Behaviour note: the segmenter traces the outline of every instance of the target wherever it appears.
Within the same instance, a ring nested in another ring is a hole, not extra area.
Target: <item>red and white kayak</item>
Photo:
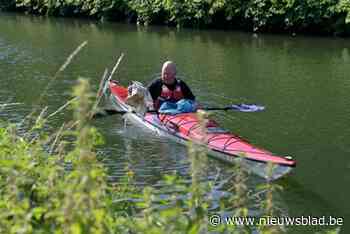
[[[107,85],[110,92],[110,98],[114,107],[119,111],[126,111],[125,116],[134,123],[152,131],[159,135],[168,137],[180,143],[185,143],[189,141],[200,142],[206,145],[209,155],[226,162],[233,163],[239,160],[243,163],[244,168],[248,171],[267,179],[277,179],[290,172],[297,163],[288,156],[277,156],[266,150],[257,147],[251,144],[247,141],[238,136],[220,128],[216,122],[212,120],[208,121],[205,128],[206,132],[202,129],[196,113],[185,113],[173,115],[153,113],[147,113],[143,116],[133,112],[126,112],[131,109],[125,102],[128,95],[127,88],[120,85],[115,81],[109,81]],[[272,171],[268,172],[268,163],[273,164]]]

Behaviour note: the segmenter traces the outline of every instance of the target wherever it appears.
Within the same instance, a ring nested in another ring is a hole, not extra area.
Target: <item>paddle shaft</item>
[[[94,113],[92,116],[92,118],[99,118],[111,115],[118,114],[125,115],[123,114],[132,113],[137,113],[134,111],[120,111],[112,109],[105,109]],[[158,113],[158,111],[154,110],[151,110],[147,111],[147,113]]]
[[[112,109],[104,109],[104,110],[97,112],[93,114],[93,118],[97,118],[107,116],[107,115],[122,114],[122,115],[128,113],[137,113],[134,111],[120,111]],[[240,111],[240,110],[235,108],[231,105],[232,106],[222,107],[202,107],[198,109],[203,110],[210,111],[221,110],[227,111],[229,110],[233,110]],[[146,112],[149,113],[160,113],[156,110],[150,110]]]
[[[230,107],[206,107],[200,108],[198,109],[210,111],[215,110],[223,110],[225,111],[230,110],[234,110],[233,108],[229,106]]]
[[[135,113],[137,112],[133,111],[120,111],[112,109],[105,109],[102,111],[109,115],[118,114]],[[198,108],[201,110],[228,110],[232,108],[229,107],[213,107],[209,108]],[[160,113],[156,110],[148,110],[147,113]]]

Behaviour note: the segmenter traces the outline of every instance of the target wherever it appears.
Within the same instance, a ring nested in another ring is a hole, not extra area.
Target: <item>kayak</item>
[[[240,161],[244,169],[265,179],[274,180],[279,178],[289,173],[296,165],[296,161],[289,156],[278,156],[264,149],[256,147],[241,137],[223,129],[213,120],[206,121],[204,132],[199,119],[197,113],[182,113],[174,115],[149,112],[143,115],[131,111],[130,106],[125,103],[128,93],[128,89],[119,84],[117,81],[111,80],[106,85],[109,94],[105,93],[110,100],[114,108],[119,111],[125,111],[125,117],[135,124],[151,131],[158,135],[170,138],[180,143],[185,144],[190,141],[202,144],[206,146],[209,155],[228,163],[234,164]]]

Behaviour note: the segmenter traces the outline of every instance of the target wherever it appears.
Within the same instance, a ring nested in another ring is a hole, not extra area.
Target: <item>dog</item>
[[[133,111],[144,116],[147,112],[149,110],[153,108],[153,101],[151,96],[147,88],[144,87],[142,83],[135,81],[133,81],[131,85],[128,86],[128,96],[126,99],[126,105],[127,103],[131,107],[132,111]]]

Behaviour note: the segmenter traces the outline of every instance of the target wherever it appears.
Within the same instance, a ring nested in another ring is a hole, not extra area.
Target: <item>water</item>
[[[298,164],[293,173],[279,183],[284,186],[284,190],[278,194],[285,211],[290,216],[317,216],[330,215],[345,218],[345,224],[350,217],[349,189],[350,175],[349,140],[350,92],[349,39],[306,37],[299,36],[294,38],[277,35],[255,35],[237,32],[189,30],[160,27],[139,28],[135,26],[111,23],[102,24],[85,20],[52,19],[0,13],[0,102],[19,102],[23,105],[8,107],[0,113],[1,119],[8,119],[13,122],[19,122],[32,108],[47,83],[67,57],[81,42],[88,40],[88,45],[64,72],[53,83],[40,106],[49,105],[49,112],[53,112],[71,98],[71,90],[79,76],[88,78],[95,91],[106,66],[111,69],[122,51],[126,55],[115,77],[125,84],[133,80],[147,83],[154,74],[159,72],[163,61],[170,59],[176,62],[179,70],[200,101],[212,106],[224,106],[228,104],[244,102],[266,105],[266,111],[259,113],[218,112],[214,115],[224,128],[232,131],[246,138],[251,142],[279,154],[293,155]],[[100,148],[99,157],[107,165],[111,180],[117,180],[129,168],[135,171],[136,184],[162,187],[160,176],[175,172],[189,179],[189,163],[185,147],[150,135],[129,126],[125,130],[123,120],[119,115],[95,121],[106,140],[106,144]],[[226,196],[230,184],[225,183],[232,173],[232,168],[215,160],[209,160],[210,167],[207,179],[212,180],[217,177],[217,187],[214,197]],[[50,122],[51,127],[57,127],[72,116],[67,110],[55,116]],[[321,227],[293,227],[290,233],[313,232],[326,229]],[[257,184],[260,179],[252,177],[250,183]],[[348,227],[344,226],[341,230],[347,234]]]

